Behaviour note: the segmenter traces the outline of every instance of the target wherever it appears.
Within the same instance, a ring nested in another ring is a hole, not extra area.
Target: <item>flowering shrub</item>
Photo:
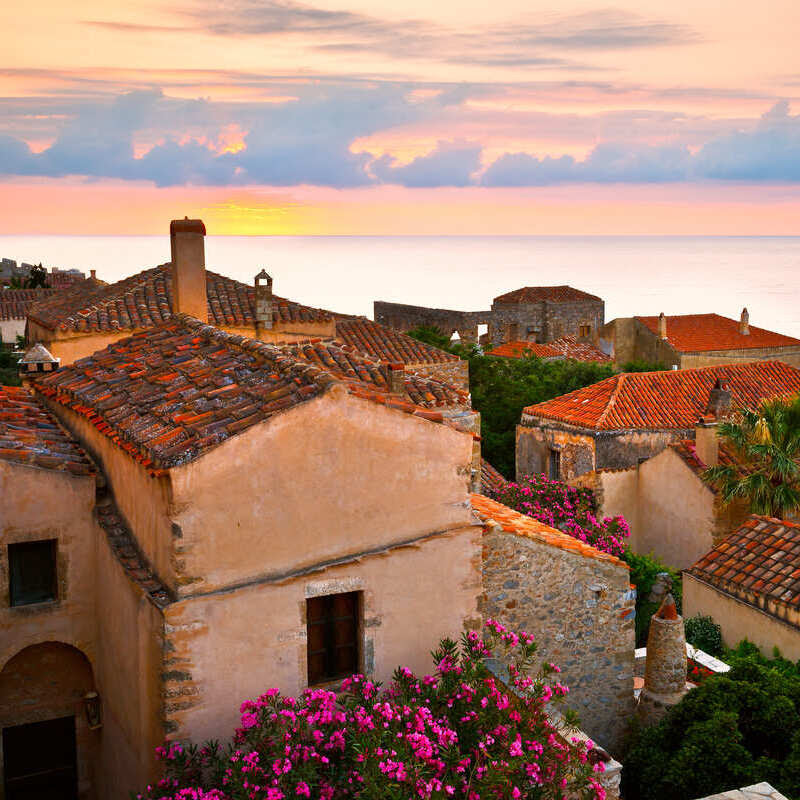
[[[537,473],[524,476],[519,482],[507,482],[501,490],[493,494],[494,498],[517,511],[540,521],[614,556],[621,557],[625,550],[625,541],[630,534],[629,526],[622,516],[597,518],[597,501],[592,491],[585,488],[576,488],[548,478],[544,474]]]
[[[212,742],[201,748],[173,743],[157,749],[167,774],[157,787],[137,796],[141,800],[337,800],[341,798],[412,800],[459,798],[466,800],[512,800],[516,798],[605,798],[605,792],[594,777],[605,768],[592,757],[591,744],[560,734],[549,720],[544,706],[563,697],[568,690],[555,677],[559,668],[548,663],[533,677],[527,677],[536,648],[532,635],[511,633],[496,621],[487,622],[485,641],[475,631],[463,636],[460,646],[445,638],[433,654],[436,673],[420,678],[404,667],[397,670],[386,689],[357,674],[343,682],[341,695],[324,689],[307,689],[300,698],[282,697],[275,688],[241,706],[241,724],[227,750]],[[502,651],[509,670],[508,688],[485,667],[484,658]]]
[[[687,658],[687,679],[696,685],[700,685],[706,679],[716,674],[714,671],[696,662],[692,658]]]

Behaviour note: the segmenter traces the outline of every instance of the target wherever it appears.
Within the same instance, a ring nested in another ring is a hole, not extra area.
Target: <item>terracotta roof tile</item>
[[[61,427],[48,411],[42,407],[30,391],[20,387],[11,387],[0,385],[0,459],[29,466],[68,472],[77,475],[89,475],[95,471],[84,450]]]
[[[354,395],[436,421],[443,421],[442,410],[468,407],[468,395],[442,383],[414,375],[404,375],[404,395],[391,395],[388,369],[334,343],[314,340],[281,347],[229,333],[185,315],[176,315],[155,328],[135,334],[36,381],[36,390],[82,415],[140,463],[154,471],[176,466],[198,457],[226,439],[271,416],[315,397],[334,383],[342,383]]]
[[[800,609],[800,524],[778,519],[753,515],[745,523],[698,560],[687,572],[692,575],[724,591],[741,596],[754,595],[796,610]]]
[[[748,349],[791,347],[796,348],[800,347],[800,340],[749,325],[749,335],[744,335],[739,332],[739,321],[714,314],[692,314],[666,317],[667,327],[667,341],[677,351],[683,353]],[[658,317],[635,317],[655,334],[658,335]]]
[[[597,549],[567,534],[550,527],[535,519],[522,514],[496,501],[482,495],[472,494],[471,501],[473,511],[486,527],[498,527],[506,532],[525,537],[583,556],[617,564],[629,569],[628,565],[618,558]]]
[[[511,304],[522,303],[535,303],[545,301],[555,303],[559,303],[591,300],[602,302],[600,298],[569,286],[561,286],[531,287],[524,287],[504,294],[494,298],[494,303],[507,303]]]
[[[351,346],[364,355],[380,361],[399,362],[406,365],[433,364],[460,360],[457,356],[417,340],[401,332],[365,318],[339,318],[336,322],[336,335],[337,339]]]
[[[594,345],[587,342],[579,342],[575,337],[566,336],[546,344],[524,341],[515,341],[504,343],[490,351],[487,355],[499,357],[520,358],[528,352],[540,358],[563,358],[586,362],[611,363],[612,358]]]
[[[136,330],[152,327],[170,318],[173,312],[172,268],[170,264],[164,264],[108,285],[97,282],[87,281],[35,305],[30,311],[31,318],[50,330],[60,329],[78,332]],[[243,326],[254,325],[255,300],[254,287],[206,270],[209,322],[222,326]],[[325,322],[333,318],[330,312],[305,306],[273,295],[273,320],[285,322]]]
[[[762,400],[780,397],[791,397],[800,392],[800,370],[779,361],[761,361],[735,365],[726,365],[693,369],[643,373],[623,373],[542,403],[526,407],[523,412],[523,425],[526,416],[556,420],[581,427],[599,430],[640,429],[692,429],[707,407],[710,392],[718,377],[731,389],[733,408],[755,408]]]
[[[50,288],[44,289],[14,289],[0,290],[0,320],[25,319],[32,305],[44,299],[57,295],[59,290]]]
[[[501,490],[507,482],[505,478],[485,459],[481,459],[481,487],[483,495],[488,495],[493,492]]]

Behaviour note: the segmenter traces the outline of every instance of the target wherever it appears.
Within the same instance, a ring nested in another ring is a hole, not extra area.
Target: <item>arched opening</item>
[[[454,330],[451,335],[450,340],[452,343],[456,343],[461,341],[461,338],[459,333],[458,330]]]
[[[87,800],[93,796],[91,773],[98,733],[90,729],[86,713],[86,697],[95,691],[93,670],[86,656],[77,648],[58,642],[47,642],[25,648],[8,661],[0,673],[0,735],[2,739],[2,762],[0,776],[7,800]]]

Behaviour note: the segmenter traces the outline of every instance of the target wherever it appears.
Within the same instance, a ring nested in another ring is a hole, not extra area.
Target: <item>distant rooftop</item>
[[[566,285],[558,286],[523,287],[494,298],[494,302],[511,304],[520,303],[536,303],[545,301],[555,303],[564,303],[591,300],[602,302],[601,298]]]
[[[486,495],[492,492],[499,491],[504,487],[507,482],[505,478],[485,459],[481,459],[481,488],[482,494]]]
[[[501,344],[486,354],[497,357],[522,358],[526,353],[530,353],[540,358],[558,358],[571,359],[584,362],[610,363],[613,359],[590,342],[579,342],[574,336],[565,336],[546,344],[524,341],[513,341]]]
[[[740,322],[714,313],[666,316],[667,341],[677,352],[684,353],[732,350],[789,347],[800,347],[800,340],[750,325],[748,335],[740,333]],[[655,316],[635,317],[657,336],[659,317]]]
[[[780,397],[790,398],[800,392],[800,370],[779,361],[761,361],[742,364],[669,371],[618,374],[594,384],[524,409],[523,416],[556,420],[584,428],[600,430],[641,429],[692,429],[707,407],[711,390],[719,378],[731,391],[732,408],[756,408],[762,400]]]

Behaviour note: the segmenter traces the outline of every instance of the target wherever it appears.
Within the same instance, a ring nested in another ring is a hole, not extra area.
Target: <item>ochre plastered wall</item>
[[[800,348],[764,348],[762,349],[722,351],[698,353],[682,354],[680,364],[681,369],[685,369],[730,364],[740,364],[754,361],[775,360],[782,361],[796,368],[800,368]]]
[[[197,460],[171,470],[173,493],[172,519],[180,528],[180,538],[175,539],[184,580],[181,593],[204,591],[267,575],[276,575],[359,551],[396,543],[430,532],[447,530],[470,523],[468,499],[473,436],[349,395],[343,387],[335,387],[323,395],[276,416],[223,443]]]
[[[758,646],[764,655],[772,658],[774,646],[778,648],[783,656],[792,661],[800,660],[800,614],[788,612],[786,621],[779,619],[744,600],[733,597],[685,573],[683,577],[683,617],[687,619],[697,614],[708,615],[722,628],[723,642],[731,648],[745,638]]]
[[[478,598],[480,594],[481,529],[470,525],[402,547],[396,547],[283,581],[254,582],[239,588],[181,600],[167,609],[167,690],[184,693],[167,702],[168,727],[172,737],[190,736],[195,742],[210,737],[226,739],[239,723],[239,705],[276,685],[285,694],[297,694],[306,686],[306,599],[311,596],[351,591],[362,591],[361,667],[375,679],[388,681],[395,667],[403,665],[425,675],[432,669],[429,652],[443,635],[458,638],[465,627],[479,628]],[[331,520],[331,534],[344,538],[348,531]]]

